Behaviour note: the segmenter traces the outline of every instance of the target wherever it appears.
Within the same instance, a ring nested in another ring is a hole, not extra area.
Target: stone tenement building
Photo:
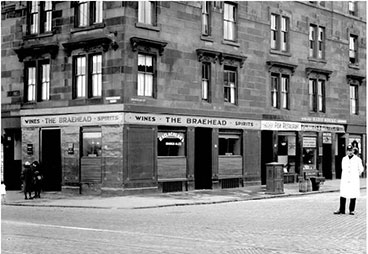
[[[295,181],[305,173],[322,175],[327,179],[341,178],[341,160],[347,144],[357,146],[362,160],[366,161],[366,4],[362,1],[319,1],[293,2],[227,1],[189,2],[173,1],[110,2],[64,1],[2,1],[1,57],[3,176],[8,189],[19,189],[19,176],[23,162],[37,160],[42,163],[46,190],[74,191],[78,193],[114,192],[118,194],[131,191],[181,191],[197,189],[231,188],[266,183],[266,163],[277,162],[284,166],[285,181]]]

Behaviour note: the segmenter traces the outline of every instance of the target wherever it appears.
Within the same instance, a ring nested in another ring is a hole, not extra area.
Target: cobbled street
[[[249,253],[256,254],[260,253],[275,254],[321,253],[332,254],[336,253],[357,254],[366,253],[366,190],[362,190],[362,197],[357,200],[356,215],[333,215],[333,211],[337,209],[339,197],[337,192],[285,198],[278,198],[217,204],[144,209],[102,209],[2,206],[2,242],[1,253],[27,254],[40,253],[145,253],[223,253],[234,254]]]

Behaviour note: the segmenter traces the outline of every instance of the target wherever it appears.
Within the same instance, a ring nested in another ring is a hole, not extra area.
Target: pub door
[[[262,131],[261,138],[261,184],[264,185],[266,184],[267,175],[266,174],[266,164],[272,162],[273,162],[274,153],[273,148],[273,132],[271,131]]]
[[[212,129],[208,128],[195,128],[195,168],[194,172],[195,182],[195,189],[212,189]]]
[[[41,157],[42,173],[44,177],[43,184],[43,191],[61,191],[62,172],[61,171],[61,150],[60,129],[46,129],[41,131]]]
[[[323,148],[322,167],[323,176],[327,179],[332,179],[332,145],[330,144],[323,144]]]

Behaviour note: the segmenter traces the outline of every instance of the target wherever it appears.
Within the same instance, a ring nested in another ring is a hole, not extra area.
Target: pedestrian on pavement
[[[350,199],[349,210],[349,215],[354,215],[355,211],[356,200],[360,195],[360,176],[364,169],[362,164],[362,160],[356,155],[354,155],[354,150],[352,146],[348,144],[347,149],[347,154],[342,160],[342,172],[340,186],[340,206],[338,210],[333,213],[336,214],[345,214],[345,209],[346,199]]]
[[[1,197],[1,204],[7,203],[6,202],[6,187],[4,183],[4,181],[1,181],[0,191]]]
[[[41,173],[41,167],[38,161],[34,161],[31,165],[33,173],[33,187],[35,194],[34,198],[40,198],[40,194],[42,189],[42,183],[43,177]]]
[[[26,199],[28,199],[27,195],[28,193],[29,199],[33,199],[31,194],[32,194],[33,177],[33,173],[32,171],[30,162],[26,161],[24,164],[24,168],[21,175],[21,178],[23,182],[23,190],[25,198]]]

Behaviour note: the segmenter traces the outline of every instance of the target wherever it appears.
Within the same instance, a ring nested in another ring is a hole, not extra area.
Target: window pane
[[[278,108],[278,77],[274,76],[272,76],[271,79],[271,99],[272,107]]]
[[[30,101],[35,101],[36,99],[36,68],[34,67],[29,67],[28,70],[28,91],[27,89],[28,95],[27,100]]]
[[[185,133],[173,131],[159,131],[157,136],[158,140],[158,156],[185,156]]]
[[[153,3],[150,1],[139,1],[138,4],[138,22],[152,25],[152,7]]]
[[[96,1],[95,6],[95,18],[94,23],[102,23],[103,17],[103,1]]]
[[[79,14],[79,19],[78,26],[83,27],[83,26],[87,26],[88,16],[88,3],[85,1],[79,1],[79,11],[78,16]]]
[[[241,140],[240,135],[236,134],[219,134],[219,155],[224,155],[228,156],[237,155],[241,155]]]
[[[102,55],[94,55],[92,58],[92,96],[96,97],[101,96],[102,96]]]
[[[94,157],[98,157],[102,155],[102,143],[101,132],[84,132],[83,135],[83,152],[82,156]]]
[[[49,100],[50,86],[50,64],[43,64],[42,67],[42,71],[41,69],[42,75],[41,73],[42,77],[42,100]]]
[[[286,77],[282,77],[281,79],[281,83],[282,101],[282,108],[287,109],[289,108],[289,79]]]
[[[137,95],[140,96],[144,96],[144,91],[145,77],[144,73],[138,73],[138,80]]]
[[[30,20],[31,24],[30,30],[31,34],[35,34],[39,32],[39,1],[33,1],[31,5],[31,16]]]
[[[76,60],[76,65],[77,63],[76,70],[76,94],[78,98],[81,97],[85,97],[86,95],[86,57],[78,57]]]

